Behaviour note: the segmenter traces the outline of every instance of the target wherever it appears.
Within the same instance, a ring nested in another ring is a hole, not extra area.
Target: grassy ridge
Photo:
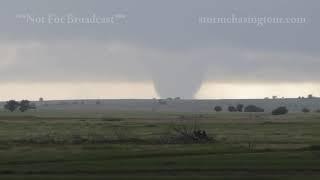
[[[274,117],[268,114],[226,113],[217,114],[213,113],[197,114],[187,113],[101,112],[62,112],[29,112],[25,114],[0,112],[0,179],[137,179],[213,179],[265,179],[320,179],[320,152],[319,148],[320,140],[320,114],[292,114]],[[214,137],[218,141],[202,144],[166,144],[156,143],[159,138],[167,132],[171,125],[180,121],[189,122],[196,122],[199,127],[206,130],[210,136]],[[142,141],[120,141],[127,138],[134,138]],[[95,141],[98,139],[109,141]],[[74,141],[80,139],[85,141]]]

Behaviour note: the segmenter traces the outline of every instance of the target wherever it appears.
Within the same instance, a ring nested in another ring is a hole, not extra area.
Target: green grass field
[[[232,113],[166,113],[144,112],[54,111],[40,111],[36,112],[17,113],[0,112],[0,179],[152,179],[282,179],[320,179],[320,113],[300,113],[281,116],[272,116],[268,114]],[[167,143],[163,141],[168,135],[173,136],[172,127],[181,125],[187,127],[191,126],[206,131],[214,140],[202,143]]]

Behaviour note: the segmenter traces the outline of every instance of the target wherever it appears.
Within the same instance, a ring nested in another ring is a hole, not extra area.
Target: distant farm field
[[[291,113],[279,116],[273,116],[268,113],[193,113],[138,111],[115,111],[43,110],[33,112],[19,113],[0,112],[0,179],[151,179],[291,179],[320,179],[320,113]],[[167,139],[178,135],[173,130],[177,127],[204,129],[211,140],[204,142],[197,142],[167,141]]]

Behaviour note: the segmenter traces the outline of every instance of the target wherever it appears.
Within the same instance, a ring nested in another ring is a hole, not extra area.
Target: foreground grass
[[[267,114],[248,114],[244,113],[226,114],[207,113],[203,114],[180,113],[106,112],[42,112],[14,113],[0,112],[0,179],[157,179],[280,179],[320,179],[320,147],[311,145],[320,145],[320,114],[292,114],[274,117]],[[210,136],[214,137],[218,141],[202,144],[162,144],[155,141],[169,130],[171,124],[181,122],[196,122],[201,129],[205,129]],[[133,137],[142,141],[122,141]],[[80,138],[85,141],[73,141]],[[100,139],[109,141],[95,141]]]
[[[156,179],[209,179],[213,177],[220,179],[231,178],[253,179],[257,178],[284,179],[306,179],[306,177],[320,177],[320,151],[300,150],[254,151],[248,151],[246,148],[222,144],[175,145],[119,145],[75,145],[55,146],[51,145],[41,146],[21,146],[9,147],[0,151],[1,158],[0,169],[0,177],[12,179],[39,179],[43,178],[48,179],[102,179],[107,177],[114,179],[146,179],[152,177],[156,177]]]
[[[34,143],[40,143],[44,144],[52,142],[58,142],[61,144],[76,142],[80,139],[91,141],[109,141],[130,138],[153,141],[169,131],[172,124],[182,121],[191,123],[196,122],[200,129],[205,129],[210,136],[214,136],[217,140],[229,143],[246,145],[244,144],[254,143],[257,148],[299,148],[307,146],[320,144],[320,113],[300,114],[291,114],[284,116],[275,117],[268,114],[228,113],[195,114],[167,113],[151,113],[137,112],[132,113],[124,112],[89,112],[85,114],[82,112],[45,112],[12,113],[0,112],[0,144],[21,143],[27,144]]]

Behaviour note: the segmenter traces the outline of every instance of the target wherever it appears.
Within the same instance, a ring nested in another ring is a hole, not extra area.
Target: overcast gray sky
[[[121,84],[145,84],[141,94],[135,94],[140,98],[149,98],[157,94],[162,97],[179,96],[190,98],[202,91],[200,98],[224,98],[229,96],[213,91],[211,96],[209,92],[220,84],[233,84],[239,88],[259,85],[261,89],[265,83],[270,88],[285,84],[297,85],[312,84],[315,88],[307,89],[312,86],[298,86],[306,92],[316,93],[320,83],[319,34],[320,2],[316,0],[214,0],[114,0],[30,0],[26,1],[14,0],[2,0],[0,10],[0,82],[3,89],[17,88],[36,82],[40,89],[49,85],[60,83],[62,92],[66,87],[61,84],[81,84],[85,83],[114,85]],[[269,22],[263,25],[244,23],[204,23],[199,21],[200,17],[212,18],[232,17],[240,18],[288,18],[286,23]],[[81,22],[77,23],[71,22],[71,17],[88,18],[94,16],[107,19],[111,17],[112,23],[101,24]],[[101,91],[95,96],[112,98],[123,97],[135,97],[129,89],[123,90],[118,94],[106,91],[104,95]],[[87,96],[88,90],[81,93],[69,93],[62,96],[50,96],[51,91],[44,95],[49,98],[62,97],[67,98],[94,97],[94,92]],[[6,99],[10,94],[4,91],[1,97]],[[271,95],[278,92],[270,91],[262,95]],[[304,23],[296,23],[297,19],[305,19]],[[155,92],[151,92],[147,85],[154,87]],[[303,91],[296,90],[296,94],[287,93],[294,96]],[[287,96],[283,89],[280,95]],[[211,88],[203,89],[205,84]],[[244,97],[250,97],[251,91]],[[35,94],[29,96],[35,98]]]

